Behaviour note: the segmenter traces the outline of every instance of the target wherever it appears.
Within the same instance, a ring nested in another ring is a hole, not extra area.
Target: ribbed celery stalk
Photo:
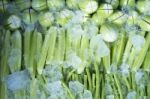
[[[96,80],[96,76],[94,72],[92,75],[92,93],[95,93],[96,83],[95,84]]]
[[[46,59],[46,58],[48,51],[49,47],[50,43],[49,45],[50,41],[50,37],[51,31],[50,30],[52,29],[49,29],[45,35],[45,38],[42,46],[40,58],[37,64],[37,68],[38,74],[42,74],[43,69]]]
[[[146,70],[147,71],[150,67],[150,45],[149,48],[145,57],[145,59],[143,65],[144,70]]]
[[[30,86],[30,99],[35,99],[36,97],[37,92],[36,94],[36,92],[38,87],[37,86],[37,79],[34,78],[31,83]]]
[[[136,56],[135,60],[133,64],[133,67],[131,67],[135,70],[139,69],[142,64],[147,53],[147,51],[150,45],[150,33],[148,33],[146,37],[146,40],[144,45],[137,57]]]
[[[37,34],[38,36],[36,29],[32,34],[31,39],[32,37],[31,41],[30,45],[31,43],[30,48],[30,55],[29,59],[30,57],[29,64],[30,69],[29,70],[33,78],[34,77],[35,77],[36,68],[35,59],[36,50],[37,46],[36,48],[37,44]]]
[[[7,64],[8,57],[10,50],[10,33],[11,32],[7,31],[4,37],[4,43],[3,48],[1,52],[1,56],[4,56],[0,58],[2,59],[0,61],[1,61],[0,64],[0,79],[4,79],[2,78],[9,74],[9,68]],[[1,86],[0,87],[0,98],[3,99],[7,99],[8,95],[7,97],[8,93],[7,95],[7,89],[6,84],[1,81],[0,82]]]
[[[140,39],[143,39],[143,42],[144,42],[144,35],[145,35],[145,32],[142,32],[140,33],[141,35],[133,35],[133,37],[130,37],[131,38],[131,41],[133,46],[131,49],[131,52],[128,59],[128,65],[132,66],[136,56],[139,52],[141,49],[143,47],[142,44],[140,44],[141,41],[138,39],[140,37]],[[140,48],[137,47],[137,46],[135,46],[135,43],[133,39],[135,39],[136,36],[136,40],[138,40],[136,41],[138,43],[138,41],[140,41],[138,45],[140,46]],[[137,37],[138,37],[138,38]]]
[[[60,28],[58,31],[58,35],[57,42],[55,49],[56,49],[54,53],[54,61],[57,60],[55,61],[62,62],[64,60],[65,48],[65,33],[64,29]]]
[[[10,67],[11,72],[19,71],[21,68],[21,62],[22,56],[21,58],[22,54],[22,39],[21,35],[19,31],[15,31],[15,32],[12,36],[11,40],[12,44],[11,49],[12,47],[8,61],[8,63]]]
[[[121,85],[117,77],[118,76],[114,74],[113,77],[114,75],[114,80],[116,84],[116,85],[119,95],[120,98],[118,99],[123,99],[123,94],[121,89]]]
[[[86,35],[83,35],[81,39],[80,52],[80,54],[79,55],[82,60],[86,60],[84,59],[88,57],[86,56],[85,55],[85,51],[88,49],[89,43],[88,39]]]
[[[137,86],[135,80],[135,71],[131,72],[131,88],[134,90],[136,90]]]
[[[81,37],[80,39],[73,41],[72,40],[71,46],[72,44],[72,48],[78,55],[80,46],[80,41]]]
[[[129,54],[130,54],[130,51],[132,47],[132,44],[130,40],[128,40],[126,45],[125,50],[123,56],[122,62],[125,63],[127,62]]]
[[[65,42],[66,47],[65,48],[65,56],[67,56],[67,55],[71,49],[71,42],[70,35],[67,31],[65,34],[66,37]],[[66,60],[66,57],[65,58]]]
[[[92,89],[92,81],[91,74],[89,68],[86,68],[87,77],[88,83],[88,87],[91,91]]]
[[[121,64],[121,60],[122,60],[123,53],[125,46],[126,42],[124,41],[126,41],[126,37],[125,33],[121,33],[123,34],[120,34],[120,38],[118,38],[118,42],[117,40],[114,45],[113,52],[112,62],[114,62],[114,64],[118,65],[117,66]]]
[[[96,63],[94,64],[96,76],[96,83],[95,96],[94,98],[97,99],[99,99],[100,95],[100,76],[101,78],[99,68],[99,64]]]
[[[31,45],[31,38],[32,30],[31,30],[28,28],[27,28],[24,33],[24,60],[25,68],[29,70],[29,72],[31,67],[30,66],[30,51],[31,47],[30,49]]]
[[[87,78],[87,75],[84,75],[84,85],[86,89],[88,84]]]
[[[132,48],[128,59],[128,63],[127,61],[128,65],[132,66],[133,63],[136,55],[137,53],[133,47]]]
[[[110,68],[110,60],[111,62],[110,56],[111,58],[110,54],[102,58],[102,61],[104,66],[106,70],[106,72],[109,72]],[[109,44],[108,45],[109,47]]]
[[[36,41],[37,39],[36,43],[37,41],[36,52],[36,66],[40,58],[41,54],[42,42],[43,44],[42,38],[42,34],[39,32],[37,32],[37,37]]]

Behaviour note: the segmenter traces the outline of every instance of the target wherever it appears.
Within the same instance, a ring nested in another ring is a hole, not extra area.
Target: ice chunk
[[[75,96],[81,93],[83,93],[84,89],[84,85],[83,85],[78,81],[70,81],[69,83],[69,87],[72,92]]]
[[[12,75],[8,75],[5,79],[4,77],[4,81],[6,81],[7,88],[12,91],[15,91],[26,88],[30,82],[30,76],[27,70],[23,70],[23,71],[16,72],[11,74]]]
[[[75,12],[75,13],[71,21],[71,23],[82,23],[87,21],[88,17],[88,15],[82,11],[78,10],[76,11]]]
[[[83,99],[94,99],[92,97],[92,93],[88,90],[84,90],[83,97]]]
[[[71,52],[68,53],[67,57],[67,61],[66,62],[69,67],[71,67],[76,70],[78,74],[82,73],[84,70],[86,62],[81,60],[81,58],[80,57],[76,55],[76,53],[71,51]]]
[[[131,37],[131,42],[136,50],[139,51],[140,51],[143,46],[145,42],[145,40],[143,36],[139,35],[135,35]]]
[[[48,81],[48,82],[52,82],[61,80],[62,79],[61,66],[57,64],[51,64],[47,66],[46,67],[43,71],[43,75],[45,75],[47,77]]]
[[[115,95],[108,95],[107,94],[106,99],[115,99],[114,96]]]
[[[128,76],[129,72],[129,65],[128,65],[124,63],[120,66],[120,69],[123,76]]]
[[[74,40],[79,40],[84,33],[84,31],[81,26],[80,24],[71,24],[71,25],[67,27],[67,32],[69,35],[71,39],[71,41],[72,39],[74,43]]]
[[[90,22],[85,23],[84,28],[86,34],[89,39],[90,39],[97,34],[99,30],[97,26],[96,27],[96,23],[95,25],[94,23],[90,21]]]
[[[91,39],[90,44],[91,51],[92,49],[94,54],[95,53],[98,57],[103,57],[109,55],[110,51],[106,44],[105,43],[101,38],[101,35],[96,35],[98,36],[95,36]]]
[[[57,81],[52,83],[48,83],[47,88],[50,93],[49,99],[65,99],[66,95],[65,95],[65,92],[63,87],[61,81]],[[57,97],[57,98],[54,98],[54,97]],[[52,97],[53,97],[53,98]]]
[[[142,84],[142,82],[144,79],[143,80],[144,76],[144,71],[143,73],[140,69],[140,71],[137,71],[135,75],[135,78],[136,84],[140,85],[138,84]]]
[[[78,97],[78,99],[94,99],[92,97],[92,93],[88,90],[84,90],[84,92],[79,94]]]
[[[134,91],[131,92],[130,91],[127,95],[126,99],[134,99],[136,96],[136,92]]]

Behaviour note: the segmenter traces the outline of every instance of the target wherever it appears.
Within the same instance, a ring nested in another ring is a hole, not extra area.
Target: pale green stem
[[[22,54],[22,40],[21,33],[18,31],[16,31],[12,36],[12,51],[13,49],[17,49],[18,52],[19,50],[17,57],[18,55],[17,60],[15,64],[15,67],[14,65],[12,70],[11,68],[11,72],[18,71],[21,69],[21,62],[22,56],[21,58]]]
[[[120,83],[115,74],[114,73],[114,78],[116,85],[116,86],[118,90],[120,99],[123,99],[123,96]]]
[[[57,34],[57,30],[55,29],[51,30],[53,31],[50,35],[50,40],[49,44],[50,44],[47,57],[46,62],[46,64],[50,64],[54,56],[54,52],[56,41]]]
[[[62,86],[63,85],[65,89],[68,93],[70,97],[68,98],[73,99],[77,99],[75,97],[70,90],[65,83],[62,82]]]
[[[32,37],[31,41],[30,45],[31,43],[30,50],[30,55],[29,59],[30,57],[29,64],[29,68],[30,66],[29,70],[33,78],[35,77],[35,73],[36,67],[35,69],[36,65],[34,64],[35,62],[35,56],[36,52],[35,54],[36,50],[37,46],[36,48],[37,44],[37,32],[35,31],[32,35],[31,39]]]
[[[58,40],[56,49],[54,53],[55,53],[55,57],[54,55],[55,60],[62,61],[64,60],[65,50],[65,31],[62,29],[60,29],[58,36]]]
[[[150,67],[150,47],[149,45],[149,49],[145,57],[143,66],[144,70],[148,70]]]
[[[96,86],[95,95],[94,99],[99,99],[100,97],[100,76],[99,65],[96,63],[94,64],[96,76]]]
[[[38,74],[42,74],[43,69],[46,59],[46,58],[48,51],[50,39],[50,36],[51,32],[47,31],[49,32],[45,34],[45,38],[43,44],[41,54],[41,56],[37,64],[37,68]]]
[[[130,40],[128,40],[126,45],[125,50],[123,56],[123,63],[126,63],[130,54],[130,51],[132,47],[132,44]]]
[[[133,67],[131,67],[135,70],[139,69],[143,62],[147,53],[148,47],[149,49],[150,41],[150,33],[148,33],[146,37],[146,40],[144,45],[139,54],[136,58],[133,64]]]
[[[31,39],[31,31],[26,30],[24,34],[24,62],[26,69],[27,69],[31,70],[29,69],[30,67],[29,63],[30,59],[30,47],[31,43],[30,45]]]
[[[87,75],[84,75],[84,85],[87,90],[88,85],[87,87],[88,83],[87,81],[88,79]]]
[[[86,71],[88,79],[88,83],[89,87],[88,85],[89,89],[90,90],[92,91],[92,80],[91,75],[89,69],[90,68],[86,68]]]
[[[118,66],[121,64],[121,59],[122,61],[123,52],[125,47],[126,41],[125,43],[126,39],[125,35],[126,37],[125,33],[123,33],[119,36],[121,37],[117,40],[119,41],[116,41],[114,45],[113,52],[112,62]]]
[[[96,76],[94,72],[92,75],[92,92],[94,93],[95,92],[96,84]]]

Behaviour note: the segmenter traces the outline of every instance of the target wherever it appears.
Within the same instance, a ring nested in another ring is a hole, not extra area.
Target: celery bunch
[[[2,0],[0,3],[0,19],[4,20],[0,24],[0,99],[149,99],[150,95],[150,74],[149,76],[150,68],[150,12],[148,8],[150,7],[150,0],[21,0]]]

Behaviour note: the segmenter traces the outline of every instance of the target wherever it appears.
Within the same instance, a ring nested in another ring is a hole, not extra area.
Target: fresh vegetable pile
[[[150,99],[150,0],[1,0],[0,3],[0,99]]]

